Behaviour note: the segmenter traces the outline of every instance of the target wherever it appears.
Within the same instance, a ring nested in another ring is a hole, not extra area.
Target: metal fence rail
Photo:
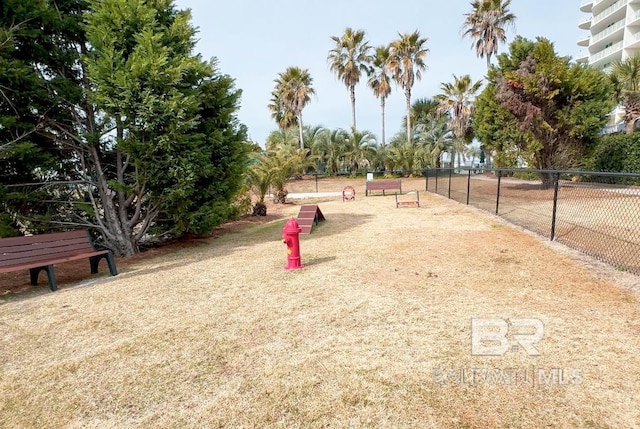
[[[501,169],[475,169],[462,167],[454,169],[448,168],[424,170],[426,190],[468,205],[474,206],[496,214],[511,222],[604,261],[622,270],[640,274],[640,174],[561,170]]]

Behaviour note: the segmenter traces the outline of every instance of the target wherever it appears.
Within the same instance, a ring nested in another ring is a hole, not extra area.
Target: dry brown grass
[[[121,275],[64,287],[60,291],[10,296],[0,307],[0,427],[128,428],[133,427],[191,428],[212,427],[410,427],[479,428],[498,427],[631,428],[640,426],[640,309],[638,293],[615,284],[607,271],[594,272],[581,262],[498,219],[436,196],[421,193],[422,208],[396,208],[392,196],[363,198],[364,184],[346,181],[360,191],[355,202],[321,201],[327,221],[301,240],[304,270],[285,272],[285,246],[279,241],[283,221],[254,226],[128,266]],[[545,332],[538,358],[512,351],[501,357],[470,356],[470,317],[536,317],[544,320]],[[534,368],[550,369],[581,370],[582,384],[543,384],[459,383],[449,377],[444,385],[435,373],[488,368],[530,370]],[[297,204],[277,208],[285,215],[297,213]],[[341,190],[343,182],[335,182],[333,190]]]

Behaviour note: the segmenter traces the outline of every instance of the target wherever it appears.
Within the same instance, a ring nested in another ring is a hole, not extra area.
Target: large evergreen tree
[[[475,134],[488,148],[501,153],[520,153],[531,167],[539,169],[559,169],[579,166],[585,149],[598,137],[612,107],[611,88],[607,76],[601,71],[582,65],[571,63],[568,58],[558,57],[549,41],[540,37],[535,43],[519,37],[510,46],[510,53],[498,55],[499,67],[489,72],[489,83],[477,101],[474,123]],[[544,186],[552,185],[552,177],[547,174],[540,174]]]
[[[45,1],[29,0],[34,6],[26,10],[30,13],[42,12],[52,22],[19,16],[26,13],[22,2],[9,2],[11,17],[3,10],[0,50],[4,57],[6,43],[13,44],[10,53],[23,61],[22,69],[10,65],[0,71],[1,88],[14,88],[9,72],[27,77],[40,85],[20,84],[25,88],[44,92],[36,95],[42,101],[42,109],[28,91],[14,91],[21,97],[1,108],[13,110],[25,125],[19,129],[15,120],[0,127],[14,136],[13,140],[3,139],[2,151],[30,144],[35,151],[31,136],[43,137],[59,158],[54,171],[39,161],[26,171],[39,174],[38,181],[64,180],[76,187],[59,187],[48,205],[47,221],[65,228],[86,227],[98,232],[105,244],[120,255],[133,254],[145,234],[205,233],[229,215],[230,200],[239,188],[246,161],[245,127],[236,120],[240,91],[235,89],[232,79],[220,73],[215,62],[205,62],[192,53],[195,43],[195,31],[191,25],[189,12],[176,10],[171,0],[111,0],[84,2],[75,0],[57,1],[52,5]],[[15,214],[22,219],[36,219],[33,212],[21,209]],[[26,31],[25,41],[33,41],[34,48],[20,39],[21,31]],[[33,77],[24,65],[33,65]]]

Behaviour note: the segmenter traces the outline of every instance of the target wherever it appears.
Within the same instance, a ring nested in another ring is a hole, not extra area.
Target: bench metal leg
[[[57,284],[54,270],[53,265],[49,265],[30,269],[30,278],[32,286],[37,286],[39,274],[41,270],[46,270],[50,289],[53,291],[57,290]]]
[[[94,274],[98,273],[98,269],[99,263],[102,258],[106,258],[110,273],[112,276],[116,276],[118,274],[112,252],[103,255],[99,255],[90,257],[90,263],[91,273]]]

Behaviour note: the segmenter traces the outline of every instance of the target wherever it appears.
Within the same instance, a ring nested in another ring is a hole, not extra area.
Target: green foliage
[[[632,134],[615,134],[603,136],[592,148],[585,164],[586,169],[597,171],[640,173],[640,133]]]
[[[525,160],[530,167],[544,169],[578,167],[582,161],[584,151],[597,139],[611,109],[611,88],[607,76],[601,71],[581,65],[570,63],[568,58],[557,56],[550,41],[541,38],[535,42],[519,37],[510,46],[510,53],[498,56],[499,68],[493,68],[489,74],[489,84],[478,98],[473,124],[477,136],[487,148],[496,152],[495,166],[513,166],[517,160]]]
[[[14,233],[20,228],[35,232],[55,226],[94,228],[117,254],[126,255],[134,252],[141,237],[152,228],[159,234],[206,233],[239,209],[231,203],[241,188],[250,145],[246,143],[246,128],[236,120],[240,94],[231,78],[220,73],[215,62],[205,62],[192,53],[195,43],[195,29],[190,25],[190,12],[176,10],[172,0],[56,0],[8,0],[0,4],[0,146],[0,205],[5,213],[0,220],[2,235]],[[60,185],[5,187],[11,183],[62,181]]]

